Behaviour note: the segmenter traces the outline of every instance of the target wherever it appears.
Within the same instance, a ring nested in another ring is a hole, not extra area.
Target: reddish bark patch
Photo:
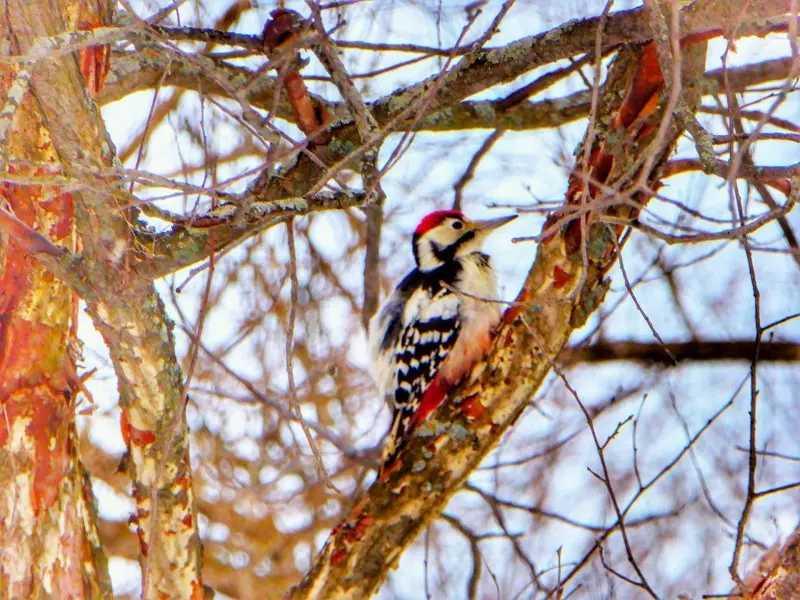
[[[560,266],[556,265],[553,270],[554,286],[556,288],[560,288],[562,287],[572,280],[572,276],[568,273]]]
[[[4,400],[18,388],[35,386],[51,380],[59,390],[67,389],[60,374],[69,370],[66,352],[67,317],[64,317],[63,327],[56,327],[16,314],[20,302],[32,293],[36,276],[45,280],[52,275],[43,273],[28,256],[22,244],[12,236],[8,240],[5,266],[0,271],[0,375],[0,401]],[[42,187],[11,184],[0,184],[0,195],[10,206],[15,217],[31,229],[37,229],[37,216],[36,205],[40,204],[46,211],[58,213],[56,232],[66,236],[72,227],[73,210],[72,197],[66,194],[60,194],[51,200],[42,202]]]
[[[631,87],[617,114],[614,123],[626,128],[642,115],[643,110],[653,96],[659,92],[663,82],[663,78],[658,61],[657,48],[655,42],[650,42],[645,48],[639,62],[639,66]]]
[[[638,119],[645,119],[653,114],[657,111],[660,101],[659,94],[653,94],[642,109],[639,115]],[[655,129],[654,125],[650,124],[642,130],[649,129],[650,132]],[[645,137],[647,133],[640,133],[638,137]]]
[[[69,456],[68,441],[70,417],[69,411],[70,405],[63,391],[56,389],[47,383],[35,386],[17,388],[12,395],[3,400],[3,419],[0,419],[0,446],[5,446],[8,442],[10,431],[13,431],[17,422],[22,419],[26,420],[25,434],[33,448],[29,458],[33,468],[33,482],[31,492],[31,502],[35,515],[50,506],[57,500],[61,483],[69,469]]]
[[[688,35],[680,40],[680,46],[682,49],[694,44],[704,42],[724,35],[724,29],[713,29],[707,31],[699,32]]]
[[[17,218],[30,227],[34,227],[36,218],[35,203],[41,199],[41,186],[23,186],[11,183],[4,183],[0,185],[0,196],[10,204],[12,211]],[[8,169],[9,173],[13,174],[17,171],[9,165]]]
[[[17,301],[0,278],[0,374],[0,403],[22,386],[32,386],[41,384],[55,377],[61,364],[53,364],[53,360],[65,360],[65,357],[51,357],[46,355],[61,338],[66,344],[66,337],[60,332],[44,324],[28,322],[7,313],[4,301]],[[54,337],[60,338],[54,342]]]
[[[360,541],[374,522],[374,518],[370,516],[364,516],[357,522],[353,530],[351,538],[356,541]]]
[[[276,69],[284,85],[297,124],[303,133],[311,139],[310,146],[324,146],[332,140],[332,133],[328,130],[323,131],[330,121],[330,116],[324,107],[312,99],[296,65],[299,63],[299,56],[280,56],[276,51],[289,48],[296,39],[304,25],[304,20],[297,12],[285,9],[276,9],[271,12],[271,18],[266,24],[262,33],[262,41],[264,49],[268,56],[276,61]]]
[[[542,228],[542,232],[548,232],[541,238],[540,243],[545,243],[553,239],[559,231],[559,228],[555,225],[559,222],[559,217],[555,214],[552,213],[548,215]]]
[[[126,418],[124,410],[120,412],[120,429],[123,440],[126,446],[130,447],[130,427]]]
[[[51,274],[45,274],[29,258],[23,248],[13,236],[9,238],[5,266],[0,272],[0,401],[3,405],[5,418],[0,420],[0,446],[8,442],[9,432],[20,418],[27,421],[25,433],[32,448],[30,459],[33,469],[31,500],[33,510],[37,514],[57,500],[61,483],[68,470],[69,460],[67,444],[71,411],[69,374],[72,370],[66,350],[69,315],[50,315],[48,324],[39,321],[36,315],[18,314],[18,306],[36,292],[35,286],[53,285]],[[52,233],[67,236],[72,226],[73,208],[71,195],[61,194],[43,202],[43,187],[36,185],[1,184],[0,195],[10,206],[17,219],[32,229],[38,229],[36,204],[46,211],[57,214],[57,225]]]
[[[34,479],[32,497],[34,512],[38,514],[43,509],[52,505],[58,497],[60,484],[67,472],[69,464],[67,444],[69,417],[66,400],[59,392],[48,386],[39,386],[26,401],[32,412],[31,421],[27,428],[27,433],[34,441],[36,450]]]
[[[155,434],[151,431],[138,429],[132,426],[129,426],[129,433],[131,442],[136,445],[141,446],[145,446],[155,442],[156,438]]]
[[[44,210],[53,214],[57,215],[57,221],[50,227],[49,236],[54,240],[62,240],[68,236],[72,228],[72,217],[74,210],[74,202],[73,195],[69,193],[61,193],[49,200],[44,201],[39,204]]]
[[[3,374],[0,384],[0,400],[19,384],[15,375],[19,372],[41,371],[51,365],[42,354],[52,345],[44,343],[50,336],[62,334],[41,323],[29,322],[13,315],[21,299],[28,294],[37,271],[24,250],[14,237],[9,238],[4,269],[0,270],[0,370]],[[17,219],[32,229],[37,230],[37,203],[46,211],[57,215],[57,220],[49,233],[56,241],[65,238],[72,229],[74,208],[72,195],[60,194],[49,200],[42,201],[43,191],[41,186],[25,186],[5,183],[0,185],[0,197],[10,205],[11,211]],[[33,176],[44,174],[44,169],[37,169]],[[9,166],[10,173],[15,170]]]
[[[330,536],[337,536],[340,544],[345,547],[333,553],[330,560],[331,564],[335,566],[339,565],[345,561],[348,553],[348,549],[352,544],[361,540],[374,522],[374,518],[367,515],[362,515],[356,520],[355,524],[351,524],[347,519],[343,520],[338,526],[333,529]]]
[[[463,401],[460,405],[460,411],[471,421],[477,421],[486,411],[485,407],[480,402],[477,393]]]
[[[149,549],[148,545],[144,539],[145,535],[144,537],[141,527],[137,526],[138,536],[140,548],[140,552],[143,558],[147,558],[149,553]],[[141,517],[138,519],[141,520]]]
[[[579,220],[572,220],[567,226],[564,237],[565,249],[568,255],[576,254],[581,248],[582,238],[581,225]]]
[[[23,249],[13,236],[8,241],[5,266],[0,272],[0,322],[0,358],[7,354],[10,348],[10,342],[4,342],[3,338],[9,337],[6,329],[20,298],[24,296],[29,287],[32,270],[27,256]],[[10,205],[12,213],[27,226],[33,227],[36,216],[34,205],[34,199],[28,189],[10,184],[0,184],[0,197]],[[6,372],[4,367],[1,371]]]
[[[80,70],[83,76],[88,89],[92,97],[96,97],[102,89],[108,75],[110,68],[110,55],[111,57],[110,45],[98,45],[81,48],[78,53]],[[104,26],[98,19],[93,22],[83,20],[78,23],[78,30],[91,30]]]
[[[658,62],[658,56],[655,42],[650,42],[645,47],[638,64],[636,73],[622,103],[613,119],[613,126],[622,129],[628,129],[635,123],[647,118],[657,110],[660,102],[660,95],[664,82]],[[579,176],[571,175],[566,196],[568,204],[579,205],[583,200],[590,201],[596,197],[602,184],[606,183],[614,167],[615,157],[606,147],[605,141],[600,140],[590,152],[586,167],[587,175],[589,179],[588,185]],[[581,216],[569,222],[564,233],[565,248],[568,254],[573,254],[579,251],[583,242],[581,227],[582,219],[589,220],[588,216]],[[636,139],[641,139],[653,133],[656,128],[653,124],[645,123],[635,135]],[[566,283],[555,271],[556,287],[560,287]],[[583,190],[588,189],[589,198],[582,198]]]
[[[598,184],[602,184],[606,182],[614,164],[614,156],[605,151],[603,142],[599,146],[592,151],[587,162],[587,171],[589,179],[588,185],[584,183],[583,178],[574,176],[570,178],[566,197],[568,204],[580,205],[581,201],[581,193],[584,188],[588,186],[588,191],[591,198],[596,197],[598,190]]]
[[[531,293],[527,290],[523,289],[516,298],[515,303],[506,310],[503,316],[503,325],[509,325],[515,321],[518,315],[522,313],[525,307],[524,305],[531,299]],[[510,342],[510,338],[507,337],[506,344]],[[508,334],[511,334],[510,329]]]
[[[333,566],[337,566],[343,563],[347,556],[347,550],[343,549],[333,553],[330,561]]]
[[[653,123],[649,123],[643,126],[637,135],[637,139],[641,139],[646,137],[655,132],[656,127]]]
[[[124,410],[122,410],[120,414],[120,428],[123,440],[127,446],[134,444],[141,447],[148,445],[156,441],[156,435],[151,431],[138,429],[132,426],[128,421]]]
[[[787,196],[791,193],[791,182],[787,179],[780,180],[771,180],[768,182],[782,193]]]
[[[191,600],[204,600],[205,596],[203,585],[198,581],[193,581],[191,585],[192,585],[192,589]]]

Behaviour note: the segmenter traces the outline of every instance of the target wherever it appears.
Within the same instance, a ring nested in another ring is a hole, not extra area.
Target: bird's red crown
[[[418,236],[422,235],[440,224],[447,218],[453,218],[464,219],[463,213],[457,210],[438,210],[430,213],[423,218],[415,229],[414,234]]]

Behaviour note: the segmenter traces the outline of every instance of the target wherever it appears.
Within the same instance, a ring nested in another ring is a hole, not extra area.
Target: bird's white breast
[[[461,329],[458,340],[442,366],[442,374],[453,383],[461,378],[465,373],[487,350],[491,339],[491,332],[499,321],[502,305],[496,302],[498,293],[495,274],[492,268],[482,266],[481,262],[485,258],[477,254],[471,254],[460,259],[462,270],[455,287],[466,294],[460,296]]]

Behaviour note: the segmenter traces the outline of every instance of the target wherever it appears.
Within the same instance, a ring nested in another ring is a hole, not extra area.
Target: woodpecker
[[[425,420],[445,399],[449,389],[459,381],[488,349],[501,313],[501,305],[491,301],[497,298],[496,278],[488,255],[480,251],[486,238],[499,227],[515,219],[515,215],[483,221],[471,221],[457,210],[439,210],[425,216],[413,232],[412,246],[416,267],[401,280],[371,321],[369,333],[373,371],[380,394],[388,401],[393,411],[392,422],[384,448],[380,479],[386,478],[414,428]]]

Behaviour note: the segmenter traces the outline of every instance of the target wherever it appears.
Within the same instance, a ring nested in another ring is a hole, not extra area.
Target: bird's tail
[[[387,434],[385,443],[382,454],[381,465],[378,480],[385,481],[388,477],[399,465],[397,459],[405,446],[412,430],[412,420],[414,415],[414,411],[410,406],[394,407],[391,426]]]
[[[426,421],[430,416],[446,398],[450,383],[441,376],[436,376],[428,387],[420,400],[398,405],[394,408],[392,424],[386,438],[387,440],[384,447],[381,467],[379,473],[379,480],[384,481],[399,465],[398,458],[415,428]]]

